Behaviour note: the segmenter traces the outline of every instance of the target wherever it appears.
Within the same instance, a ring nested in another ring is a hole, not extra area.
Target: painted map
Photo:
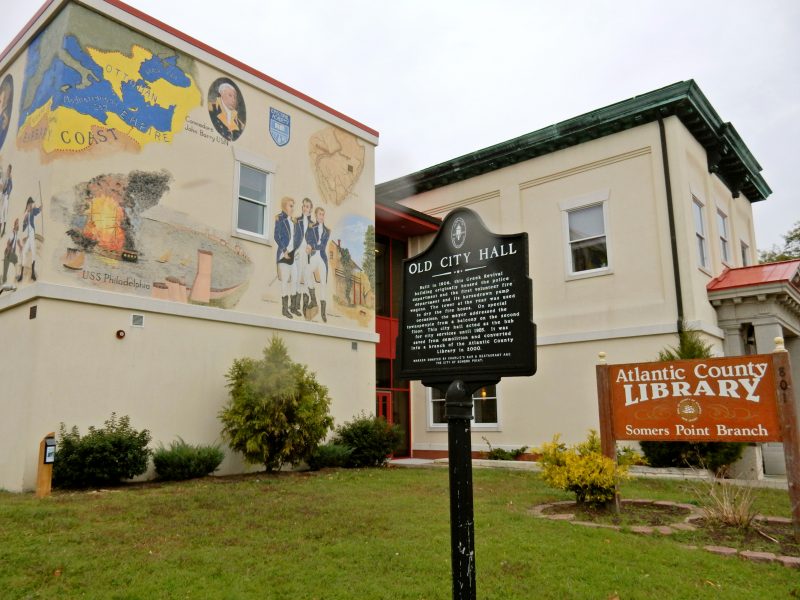
[[[44,155],[116,147],[136,150],[151,142],[171,142],[173,134],[182,130],[187,113],[200,104],[201,94],[194,80],[178,66],[177,56],[159,57],[140,45],[131,44],[129,54],[82,46],[76,36],[67,34],[57,52],[43,53],[41,35],[29,46],[19,121],[18,146],[25,148],[40,147]]]
[[[365,149],[352,134],[336,128],[328,128],[314,134],[309,140],[309,156],[312,168],[314,172],[318,188],[325,202],[339,206],[352,192],[364,168],[365,156]]]

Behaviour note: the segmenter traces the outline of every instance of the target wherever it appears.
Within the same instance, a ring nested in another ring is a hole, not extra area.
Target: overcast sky
[[[767,200],[754,204],[757,245],[762,250],[782,241],[782,236],[800,217],[800,166],[796,149],[800,131],[800,0],[673,0],[668,3],[643,0],[498,0],[492,1],[450,0],[281,0],[128,0],[129,4],[381,132],[376,155],[376,182],[385,181],[678,81],[694,79],[723,119],[732,123],[763,168],[762,174],[774,192]],[[5,47],[39,7],[33,0],[3,0],[0,46]]]

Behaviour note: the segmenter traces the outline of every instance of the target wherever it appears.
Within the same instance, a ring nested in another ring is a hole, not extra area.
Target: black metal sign
[[[449,214],[430,247],[419,255],[403,261],[403,300],[398,341],[399,372],[402,378],[423,380],[425,384],[439,382],[489,380],[504,376],[527,376],[536,372],[535,325],[532,321],[532,285],[528,275],[528,252],[527,233],[499,235],[490,232],[476,212],[462,207]]]
[[[445,416],[448,421],[448,446],[450,487],[452,588],[454,600],[476,600],[476,592],[470,422],[473,416],[473,393],[482,386],[497,383],[501,377],[534,375],[536,368],[535,325],[532,321],[532,285],[528,275],[528,253],[527,234],[497,235],[489,232],[478,215],[463,207],[449,214],[430,247],[420,254],[403,262],[403,302],[398,340],[399,377],[407,379],[421,379],[426,386],[436,387],[445,393]]]

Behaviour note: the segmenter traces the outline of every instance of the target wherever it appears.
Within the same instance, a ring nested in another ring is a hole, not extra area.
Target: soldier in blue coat
[[[306,233],[306,251],[309,255],[308,282],[310,297],[309,311],[317,306],[316,292],[319,291],[319,303],[322,320],[327,323],[326,310],[327,296],[328,264],[327,247],[331,232],[325,225],[325,208],[317,207],[314,211],[315,221]]]
[[[292,276],[292,269],[295,253],[300,244],[301,240],[296,231],[296,224],[291,215],[294,207],[294,200],[289,197],[284,197],[281,202],[282,212],[275,216],[274,237],[277,248],[276,254],[277,274],[281,284],[282,308],[282,315],[288,318],[293,318],[289,308],[289,297],[294,294],[294,288],[296,284]]]

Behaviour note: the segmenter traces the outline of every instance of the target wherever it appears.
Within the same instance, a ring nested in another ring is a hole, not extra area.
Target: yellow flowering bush
[[[627,466],[619,465],[601,453],[599,436],[595,430],[590,430],[586,441],[568,448],[560,439],[560,434],[555,435],[552,442],[543,445],[539,462],[543,469],[542,476],[545,482],[552,487],[575,493],[577,503],[593,506],[603,506],[614,499],[615,487],[620,479],[627,477]]]

